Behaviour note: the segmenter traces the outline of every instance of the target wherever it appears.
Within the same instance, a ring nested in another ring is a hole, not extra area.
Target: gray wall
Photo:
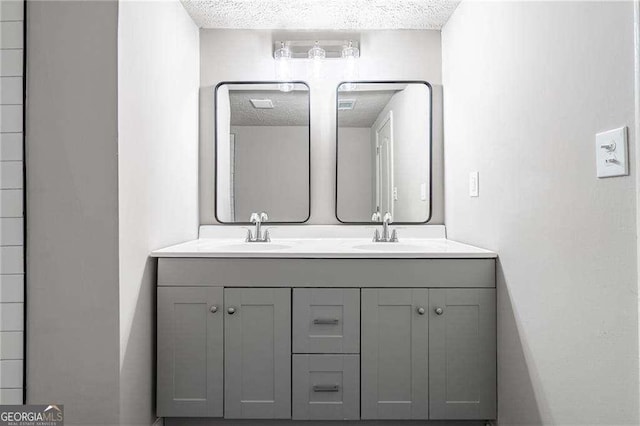
[[[114,2],[83,2],[31,1],[27,4],[27,110],[26,134],[28,246],[27,259],[27,403],[65,403],[66,425],[118,424],[119,407],[118,237],[117,118],[117,32],[118,4]]]
[[[200,118],[200,220],[202,224],[215,223],[213,202],[214,198],[213,101],[213,89],[219,81],[274,80],[275,72],[271,31],[243,30],[201,30]],[[293,70],[293,78],[307,81],[311,88],[311,151],[312,155],[311,178],[311,217],[309,224],[336,224],[335,210],[335,93],[338,82],[344,79],[342,61],[326,61],[323,67],[323,79],[314,79],[308,75],[306,61],[298,61]],[[439,31],[394,31],[364,31],[360,33],[362,48],[360,63],[360,79],[379,80],[405,80],[412,79],[425,80],[437,86],[441,84],[441,43]],[[431,223],[443,223],[444,214],[443,195],[442,138],[439,112],[434,111],[434,155],[433,159],[434,175],[434,215]],[[439,88],[434,89],[434,104],[437,108]]]
[[[342,221],[370,222],[373,209],[374,183],[374,170],[372,162],[373,154],[373,147],[371,137],[371,128],[340,127],[338,131],[338,137],[340,141],[338,154],[340,159],[338,163],[338,173],[341,182],[337,200],[338,204],[338,215]]]
[[[155,391],[155,262],[147,257],[150,251],[197,237],[198,221],[197,206],[199,53],[199,31],[180,3],[175,0],[159,2],[120,2],[118,43],[118,153],[119,206],[120,378],[120,425],[149,424],[155,419],[154,401]]]
[[[430,153],[428,145],[424,142],[429,140],[429,118],[428,99],[429,89],[423,85],[408,85],[405,89],[395,94],[380,113],[372,128],[372,143],[375,143],[375,132],[384,121],[390,110],[393,112],[393,167],[394,185],[397,189],[398,199],[394,201],[393,220],[399,222],[423,222],[429,217],[429,205],[428,200],[421,200],[420,184],[424,183],[429,187],[429,169],[428,165]]]
[[[266,211],[272,221],[304,221],[309,213],[309,127],[303,126],[231,126],[231,133],[235,134],[235,209],[236,221],[248,222],[252,212]]]
[[[24,1],[0,1],[0,86],[0,283],[0,383],[0,404],[23,404],[24,326],[24,256],[23,161],[23,105]]]
[[[446,223],[449,238],[483,246],[499,252],[498,287],[498,320],[499,420],[502,425],[525,424],[638,424],[638,290],[637,285],[635,168],[628,177],[596,179],[594,139],[597,132],[625,125],[630,126],[630,155],[634,160],[634,81],[633,2],[462,2],[443,31],[443,73],[445,108]],[[470,171],[480,171],[480,198],[470,198],[467,191]]]

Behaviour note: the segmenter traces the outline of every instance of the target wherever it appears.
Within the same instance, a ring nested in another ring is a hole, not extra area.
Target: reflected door
[[[386,118],[376,130],[376,184],[377,188],[376,193],[376,210],[383,215],[387,212],[393,214],[393,199],[392,195],[393,189],[393,151],[392,112],[390,111]]]

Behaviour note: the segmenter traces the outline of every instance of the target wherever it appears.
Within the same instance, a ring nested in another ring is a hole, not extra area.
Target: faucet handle
[[[263,211],[264,212],[261,212],[259,216],[261,221],[261,222],[265,222],[269,220],[267,213]]]
[[[371,219],[371,220],[375,222],[379,222],[381,217],[380,214],[380,212],[376,211],[377,212],[373,212]]]
[[[389,242],[398,242],[397,230],[395,229],[393,229]]]
[[[378,229],[375,229],[374,233],[373,242],[380,242],[380,234]]]
[[[259,214],[254,212],[255,213],[251,213],[250,220],[251,223],[256,223],[261,221],[260,216]]]
[[[253,235],[251,229],[247,228],[247,235],[245,241],[246,242],[252,242],[254,240]]]
[[[263,242],[271,242],[270,233],[269,234],[269,229],[265,229],[263,238]]]

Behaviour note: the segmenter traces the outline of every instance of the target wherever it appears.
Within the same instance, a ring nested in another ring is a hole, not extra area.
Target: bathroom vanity
[[[275,424],[293,424],[305,421],[375,421],[379,425],[395,425],[401,420],[491,420],[496,418],[496,335],[495,256],[493,252],[447,240],[444,225],[425,225],[432,217],[431,176],[432,88],[426,81],[368,82],[338,84],[336,91],[336,159],[335,218],[341,225],[307,225],[311,212],[310,158],[310,89],[304,82],[263,82],[221,82],[215,89],[215,178],[204,182],[215,182],[214,193],[216,226],[201,226],[199,239],[153,252],[157,262],[157,415],[169,419],[169,425],[191,425],[188,418],[206,418],[196,424],[224,424],[263,425],[268,418]]]
[[[193,417],[235,419],[348,420],[392,420],[457,419],[491,420],[496,418],[496,362],[495,253],[444,239],[444,226],[399,227],[400,243],[371,243],[372,227],[342,226],[271,227],[272,243],[243,243],[243,227],[203,227],[201,239],[153,252],[158,259],[157,352],[157,416],[176,418]],[[292,238],[299,233],[307,233],[307,238]]]

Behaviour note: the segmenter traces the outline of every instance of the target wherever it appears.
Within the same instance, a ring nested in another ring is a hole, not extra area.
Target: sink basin
[[[244,251],[251,252],[262,251],[266,251],[281,250],[291,248],[291,246],[282,244],[266,243],[240,243],[238,244],[234,244],[222,246],[219,248],[223,250],[236,251]]]
[[[416,245],[412,244],[396,243],[386,243],[382,242],[380,243],[374,243],[362,245],[358,245],[353,247],[354,249],[370,251],[387,251],[391,252],[400,251],[425,251],[427,248],[427,246]]]

